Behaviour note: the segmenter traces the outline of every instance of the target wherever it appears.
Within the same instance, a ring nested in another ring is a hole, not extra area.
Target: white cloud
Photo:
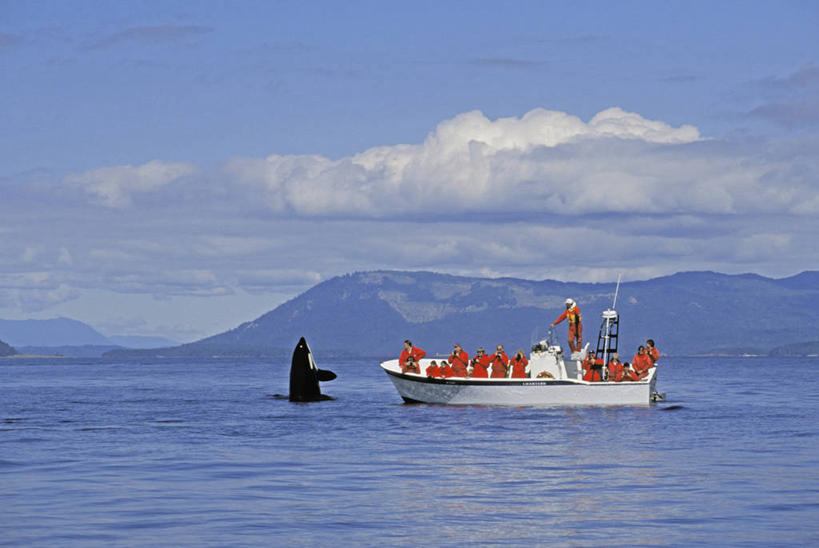
[[[57,261],[59,265],[67,266],[71,266],[73,261],[72,262],[72,257],[69,251],[65,247],[61,247],[59,251],[59,255]]]
[[[14,274],[0,274],[0,308],[9,308],[33,312],[44,310],[77,298],[81,294],[78,289],[62,281],[61,278],[48,272],[38,271],[32,271]]]
[[[43,175],[35,181],[7,179],[0,205],[0,317],[61,314],[88,320],[109,312],[112,301],[135,310],[156,325],[185,324],[202,336],[238,325],[334,275],[373,269],[427,270],[472,276],[506,276],[586,281],[635,280],[686,270],[711,270],[781,276],[812,268],[819,253],[819,226],[812,220],[819,211],[819,162],[815,138],[804,135],[786,142],[704,140],[692,126],[675,127],[618,109],[607,109],[587,122],[565,113],[536,109],[519,118],[489,119],[474,110],[442,122],[419,144],[375,147],[341,160],[312,155],[235,159],[217,174],[182,163],[150,162],[144,165],[104,167],[66,178],[64,186]],[[88,193],[102,208],[77,200],[78,189]]]
[[[99,168],[66,177],[67,182],[82,187],[86,191],[96,196],[99,202],[104,206],[119,208],[129,205],[133,194],[151,192],[193,173],[195,169],[192,165],[184,163],[168,163],[154,160],[139,166],[126,165]]]
[[[265,252],[269,251],[272,245],[270,240],[264,238],[252,236],[243,237],[239,236],[224,236],[216,234],[212,235],[206,235],[201,243],[197,244],[196,249],[197,253],[206,256],[222,257],[241,256]]]
[[[649,120],[617,107],[598,112],[588,123],[566,113],[536,109],[519,118],[490,120],[475,110],[442,122],[421,144],[378,147],[335,161],[322,156],[270,156],[264,159],[235,159],[226,166],[229,175],[261,192],[268,207],[274,211],[302,216],[344,216],[382,218],[403,215],[448,215],[517,211],[576,214],[610,212],[633,214],[635,210],[647,213],[714,213],[727,214],[772,211],[801,212],[817,195],[817,188],[807,188],[797,180],[782,179],[773,187],[767,179],[793,163],[790,158],[783,161],[758,155],[765,150],[735,151],[719,142],[703,140],[695,127],[686,125],[676,128],[662,121]],[[816,159],[804,160],[811,173],[818,171]]]
[[[696,141],[700,139],[699,131],[694,126],[684,125],[676,129],[662,121],[647,120],[638,114],[627,112],[617,107],[613,107],[603,111],[594,116],[588,125],[594,130],[594,136],[609,136],[619,138],[638,139],[654,143],[687,143]]]
[[[40,246],[25,246],[20,255],[19,260],[22,263],[33,263],[40,255],[42,250]]]

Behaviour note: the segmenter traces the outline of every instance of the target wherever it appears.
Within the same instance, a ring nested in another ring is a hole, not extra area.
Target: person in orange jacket
[[[454,376],[455,374],[451,366],[446,360],[442,360],[440,366],[439,365],[440,371],[440,377],[445,378],[449,378]]]
[[[613,382],[620,382],[624,380],[625,373],[624,364],[619,360],[619,355],[615,353],[607,365],[608,373],[608,381]]]
[[[435,360],[432,360],[428,366],[425,371],[427,377],[441,377],[441,369]]]
[[[584,359],[581,366],[584,374],[590,370],[593,363],[595,352],[589,352]]]
[[[580,352],[582,345],[582,321],[580,309],[572,299],[568,298],[565,302],[566,310],[550,325],[553,327],[565,319],[567,320],[569,325],[568,330],[568,343],[572,352]]]
[[[404,349],[399,358],[399,363],[404,373],[411,372],[420,374],[420,360],[426,355],[425,351],[419,348],[413,347],[410,340],[404,340]],[[408,362],[408,358],[413,358]]]
[[[467,377],[468,375],[469,356],[462,348],[460,344],[456,343],[454,346],[454,350],[448,359],[453,371],[453,376],[458,377]]]
[[[596,357],[596,352],[590,352],[586,357],[583,363],[583,367],[586,371],[583,377],[583,380],[591,382],[597,382],[602,381],[602,375],[603,359]]]
[[[421,374],[420,363],[416,361],[414,357],[410,355],[406,359],[401,367],[403,373],[410,373]]]
[[[476,354],[471,363],[472,369],[470,376],[474,378],[488,378],[488,372],[487,368],[489,365],[489,357],[485,354],[485,350],[481,347],[477,350]]]
[[[649,356],[645,351],[644,346],[639,346],[638,351],[631,364],[631,369],[628,373],[628,378],[632,381],[639,381],[648,375],[648,371],[653,365]]]
[[[504,351],[503,345],[497,345],[496,352],[490,359],[491,371],[491,378],[505,378],[507,374],[507,369],[509,361],[508,357]]]
[[[523,350],[519,349],[515,355],[510,361],[511,367],[512,367],[511,378],[527,378],[526,368],[528,365],[528,360],[525,355]]]
[[[659,350],[655,347],[655,343],[653,339],[647,339],[646,344],[646,353],[651,358],[652,364],[656,364],[659,358]]]

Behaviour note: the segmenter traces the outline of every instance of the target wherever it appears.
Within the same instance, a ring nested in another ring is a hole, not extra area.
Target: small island
[[[8,344],[1,340],[0,341],[0,357],[6,357],[18,355],[17,350]]]

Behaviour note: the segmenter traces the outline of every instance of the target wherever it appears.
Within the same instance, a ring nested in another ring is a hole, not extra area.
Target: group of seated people
[[[426,354],[425,350],[412,346],[411,341],[406,340],[399,361],[402,372],[424,374],[429,377],[442,378],[456,377],[487,378],[527,378],[526,368],[529,362],[525,355],[523,350],[518,350],[513,358],[509,359],[502,345],[497,345],[495,353],[490,356],[486,354],[484,348],[479,348],[472,360],[460,344],[455,344],[453,351],[447,359],[441,359],[440,363],[433,359],[422,373],[420,361]]]
[[[640,345],[634,358],[631,363],[622,363],[616,353],[612,355],[610,361],[606,364],[607,376],[606,380],[610,382],[634,382],[639,381],[647,376],[650,369],[654,367],[659,357],[659,353],[652,339],[648,339],[645,346]],[[596,356],[596,352],[590,352],[586,357],[582,365],[584,371],[583,380],[591,382],[604,381],[603,359]]]
[[[412,345],[411,341],[404,340],[404,349],[399,358],[399,364],[403,373],[424,374],[429,377],[440,378],[460,377],[467,378],[525,378],[529,376],[526,370],[529,362],[522,349],[510,360],[504,351],[503,345],[497,345],[495,353],[489,357],[481,346],[471,360],[460,344],[455,344],[452,354],[446,359],[434,360],[422,371],[420,360],[426,356],[426,351]],[[588,353],[582,364],[584,381],[599,382],[605,380],[612,382],[624,382],[639,381],[647,376],[650,369],[654,367],[659,357],[659,353],[652,339],[648,339],[645,346],[640,346],[631,364],[621,362],[618,354],[614,353],[607,365],[593,352]]]

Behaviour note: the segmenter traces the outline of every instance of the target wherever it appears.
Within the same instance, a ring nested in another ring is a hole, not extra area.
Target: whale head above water
[[[309,347],[304,337],[301,337],[294,350],[291,364],[289,400],[297,402],[319,401],[332,398],[321,393],[318,381],[328,381],[336,378],[336,374],[331,371],[318,369],[315,363]]]

